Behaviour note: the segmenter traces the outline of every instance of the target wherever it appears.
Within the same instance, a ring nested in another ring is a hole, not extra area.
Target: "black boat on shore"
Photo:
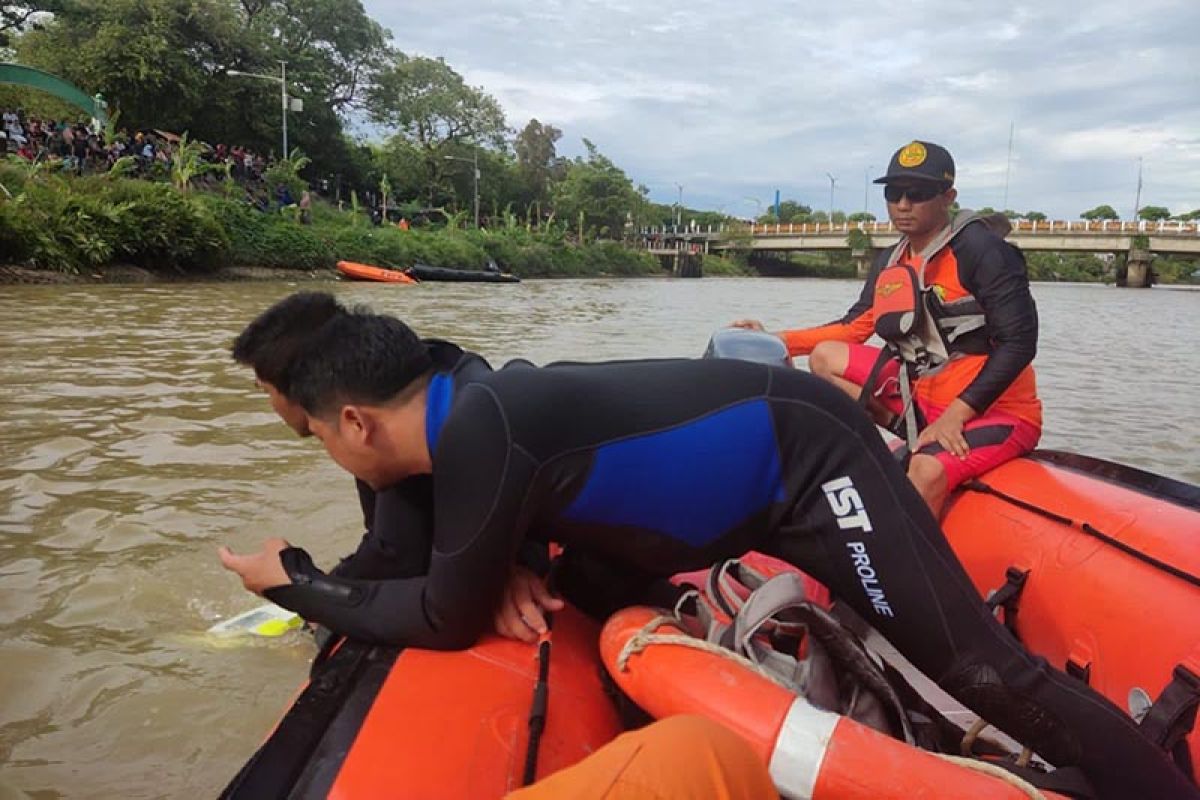
[[[431,281],[509,283],[515,283],[520,282],[520,278],[512,274],[501,272],[499,268],[494,261],[489,261],[487,268],[480,270],[469,270],[438,267],[417,263],[404,272],[422,282]]]

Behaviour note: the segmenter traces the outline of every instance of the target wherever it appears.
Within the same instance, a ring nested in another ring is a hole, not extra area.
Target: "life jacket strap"
[[[989,593],[986,604],[990,610],[1003,609],[1003,624],[1017,639],[1016,620],[1019,607],[1019,600],[1031,570],[1022,570],[1014,566],[1009,566],[1006,571],[1005,584],[997,589]]]
[[[857,401],[865,409],[871,397],[875,396],[879,376],[883,368],[894,359],[900,361],[899,380],[901,393],[902,409],[897,419],[898,425],[891,426],[888,430],[905,439],[908,454],[916,453],[917,436],[925,426],[925,421],[914,401],[908,363],[900,356],[899,352],[890,342],[882,348],[863,385]]]
[[[1171,681],[1162,691],[1140,723],[1140,729],[1147,737],[1172,754],[1177,764],[1195,779],[1194,769],[1185,738],[1195,727],[1200,699],[1200,677],[1186,666],[1179,664],[1174,669]]]

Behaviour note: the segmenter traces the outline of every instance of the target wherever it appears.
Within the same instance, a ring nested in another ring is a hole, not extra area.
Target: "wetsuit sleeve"
[[[958,397],[981,414],[1014,382],[1024,368],[1031,363],[1037,353],[1038,319],[1036,306],[1029,287],[1024,258],[1018,249],[1003,241],[989,238],[989,244],[976,253],[966,252],[959,259],[959,282],[976,297],[986,316],[988,333],[993,348],[980,372]]]
[[[432,542],[432,483],[429,476],[414,476],[395,486],[376,493],[360,481],[359,494],[368,528],[355,552],[341,561],[331,572],[332,576],[351,578],[391,578],[420,576],[427,573]]]
[[[873,305],[875,282],[882,267],[887,261],[890,250],[883,250],[878,254],[866,279],[859,297],[842,318],[818,327],[782,331],[780,335],[791,356],[808,355],[820,342],[829,340],[859,343],[867,341],[874,333]]]
[[[322,574],[303,551],[291,547],[280,556],[293,583],[266,591],[267,598],[339,633],[365,641],[438,649],[460,649],[472,645],[489,624],[522,534],[521,505],[533,473],[534,461],[511,443],[507,421],[501,407],[490,390],[475,384],[464,389],[443,429],[434,459],[434,519],[432,551],[428,574],[411,578],[375,580],[350,579]]]

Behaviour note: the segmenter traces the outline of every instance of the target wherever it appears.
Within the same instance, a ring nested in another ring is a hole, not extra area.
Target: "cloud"
[[[829,174],[835,175],[835,205],[850,211],[867,205],[882,215],[882,200],[865,179],[881,174],[892,151],[913,137],[939,141],[955,153],[964,203],[1039,210],[1064,219],[1103,202],[1131,212],[1139,157],[1144,168],[1143,202],[1182,211],[1200,207],[1200,93],[1194,77],[1200,73],[1200,4],[1141,0],[1136,8],[1109,0],[1083,6],[1059,0],[995,7],[938,0],[902,4],[873,0],[837,4],[731,3],[711,0],[626,2],[445,0],[432,5],[366,0],[367,11],[395,33],[395,45],[406,52],[442,56],[471,82],[498,98],[516,129],[533,117],[563,129],[562,152],[577,155],[586,136],[661,202],[673,202],[682,183],[687,205],[747,212],[747,196],[769,202],[775,191],[822,209],[829,205]],[[1012,158],[1008,157],[1010,126],[1015,126]]]

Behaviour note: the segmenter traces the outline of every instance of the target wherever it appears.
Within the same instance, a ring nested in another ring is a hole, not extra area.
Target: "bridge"
[[[900,234],[890,222],[844,222],[840,223],[786,223],[650,228],[641,231],[637,240],[651,253],[664,257],[677,257],[682,253],[706,253],[731,249],[771,252],[850,250],[857,260],[860,274],[864,274],[869,266],[871,249],[891,246],[899,240]],[[1149,263],[1153,254],[1200,256],[1200,223],[1176,221],[1046,221],[1010,220],[1013,229],[1006,239],[1026,251],[1128,253],[1129,285],[1145,285],[1149,275]]]

